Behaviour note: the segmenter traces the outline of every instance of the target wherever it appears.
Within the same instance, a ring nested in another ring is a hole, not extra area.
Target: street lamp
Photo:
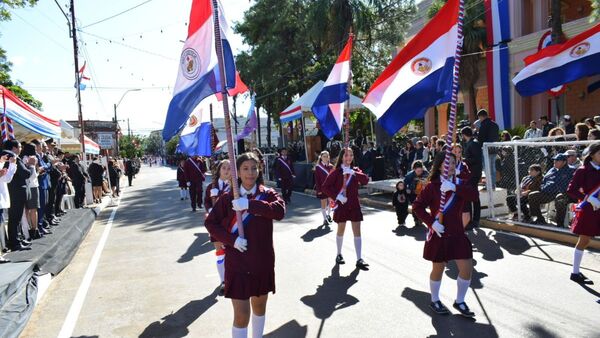
[[[115,131],[115,145],[116,155],[114,156],[119,156],[119,143],[117,126],[118,126],[117,112],[117,108],[121,103],[127,93],[135,91],[139,91],[142,89],[138,88],[133,88],[135,89],[130,89],[124,92],[121,97],[118,103],[114,104],[114,111]]]

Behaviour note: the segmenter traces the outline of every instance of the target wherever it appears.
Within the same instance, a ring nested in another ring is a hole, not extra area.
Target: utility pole
[[[129,118],[127,118],[128,133],[130,140],[129,140],[131,143],[132,133],[131,135],[130,123]]]
[[[118,129],[117,110],[117,106],[118,105],[114,104],[114,115],[115,133],[115,156],[118,157],[119,155],[118,133],[119,133]]]
[[[86,160],[85,151],[84,132],[85,130],[83,122],[81,101],[80,82],[79,72],[78,53],[78,44],[76,32],[76,24],[75,17],[74,0],[70,0],[70,6],[71,20],[70,24],[72,40],[73,40],[74,57],[74,61],[76,84],[77,99],[78,111],[78,117],[80,128],[80,139],[82,155],[82,159]]]

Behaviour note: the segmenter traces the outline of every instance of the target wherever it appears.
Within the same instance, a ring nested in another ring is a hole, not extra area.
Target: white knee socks
[[[185,198],[185,191],[184,189],[180,189],[180,198],[183,199]]]
[[[254,314],[252,314],[252,337],[255,338],[262,338],[265,324],[265,316],[258,316]]]
[[[325,208],[321,208],[321,212],[324,220],[325,222],[327,218],[327,213]]]
[[[232,338],[247,338],[247,333],[248,329],[246,328],[238,328],[234,326],[232,328]]]
[[[574,252],[573,264],[573,268],[572,273],[575,274],[579,274],[580,272],[580,266],[582,259],[583,254],[584,252],[583,250],[575,249]]]
[[[224,267],[225,254],[223,253],[218,253],[217,251],[216,261],[217,269],[220,279],[221,283],[225,282],[224,281],[225,265]]]
[[[465,280],[459,277],[457,277],[457,292],[456,303],[460,304],[464,302],[464,299],[470,285],[471,280]]]
[[[359,260],[363,257],[361,257],[362,243],[361,237],[354,237],[354,242],[357,259],[358,260]]]
[[[436,281],[430,280],[430,286],[431,300],[432,302],[436,302],[439,301],[439,292],[441,285],[441,279],[440,281]]]
[[[340,255],[341,255],[342,248],[343,242],[343,236],[336,236],[337,254]]]

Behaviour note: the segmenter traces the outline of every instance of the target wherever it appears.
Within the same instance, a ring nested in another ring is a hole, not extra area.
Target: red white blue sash
[[[576,207],[576,211],[578,211],[582,210],[584,206],[590,204],[588,201],[589,197],[593,197],[592,196],[597,198],[600,193],[600,183],[597,187],[592,190],[589,194],[585,195],[585,196],[581,203],[579,203]]]
[[[349,175],[349,176],[346,180],[345,178],[345,182],[342,187],[339,193],[340,194],[346,195],[346,190],[351,181],[354,176],[355,175]],[[330,205],[330,206],[332,210],[336,210],[339,205],[337,200],[335,200],[333,201],[334,205]]]
[[[238,232],[238,227],[236,214],[235,212],[229,226],[229,232],[233,234],[237,234]],[[247,210],[242,213],[242,224],[244,227],[245,230],[249,221],[254,217]],[[262,200],[266,199],[267,194],[265,193],[270,190],[264,190],[266,191],[258,195],[254,198],[250,198],[249,200]]]
[[[322,163],[320,163],[316,166],[319,168],[327,175],[329,174],[329,171],[320,164]]]

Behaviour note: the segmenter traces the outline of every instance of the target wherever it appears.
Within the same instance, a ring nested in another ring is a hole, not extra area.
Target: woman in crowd
[[[549,137],[560,136],[564,136],[565,134],[565,130],[560,127],[555,127],[550,130],[548,134]]]
[[[341,253],[346,223],[351,222],[357,259],[356,267],[363,270],[368,270],[368,265],[362,258],[361,223],[363,219],[358,193],[359,186],[367,184],[369,180],[368,176],[361,172],[359,168],[354,166],[354,157],[352,149],[348,148],[343,148],[338,158],[334,169],[328,176],[323,185],[323,190],[325,194],[336,202],[334,213],[333,221],[338,224],[336,241],[337,251],[336,264],[345,264],[345,261]]]
[[[330,156],[328,151],[322,151],[319,156],[318,161],[314,169],[314,176],[316,196],[320,201],[321,207],[321,211],[323,218],[323,226],[330,224],[332,221],[330,214],[331,209],[330,206],[330,201],[327,196],[323,190],[323,185],[326,179],[329,174],[333,169],[333,165],[330,164]]]
[[[511,141],[511,134],[507,131],[505,130],[501,132],[500,142],[507,142]]]
[[[114,161],[113,162],[112,160],[108,162],[108,172],[112,193],[112,197],[116,197],[120,194],[119,193],[117,189],[119,184],[119,180],[121,175],[121,171],[120,170]]]
[[[462,222],[462,213],[465,204],[477,198],[477,190],[466,181],[459,181],[455,180],[456,168],[456,157],[451,153],[449,166],[448,179],[444,180],[441,175],[444,160],[444,156],[439,156],[435,159],[428,184],[413,204],[413,210],[417,213],[418,217],[426,223],[430,230],[424,249],[423,257],[432,262],[432,269],[430,275],[431,302],[430,306],[433,311],[439,314],[446,314],[450,311],[440,302],[439,293],[442,278],[447,262],[454,260],[459,270],[457,281],[457,296],[453,306],[464,316],[472,318],[475,314],[471,312],[464,299],[470,284],[472,269],[472,245],[465,233]],[[444,193],[447,201],[445,209],[438,213],[442,191]]]
[[[575,126],[575,133],[577,141],[582,141],[587,140],[590,129],[585,123],[577,123]]]
[[[37,209],[40,207],[39,194],[38,167],[37,162],[35,146],[30,143],[25,143],[23,146],[23,150],[21,153],[22,157],[24,163],[28,163],[29,158],[35,158],[36,162],[32,165],[28,165],[28,169],[30,170],[30,177],[26,180],[27,188],[27,198],[25,206],[25,216],[24,218],[29,225],[29,237],[35,239],[42,237],[45,234],[51,233],[42,227],[38,227],[38,218]]]
[[[599,197],[600,191],[600,143],[597,142],[590,146],[589,154],[585,158],[583,166],[577,169],[567,189],[567,194],[572,198],[581,202],[576,206],[576,214],[571,227],[572,232],[579,236],[578,241],[575,247],[573,261],[573,267],[570,279],[578,283],[585,284],[592,284],[594,283],[580,272],[580,266],[584,251],[587,247],[593,237],[600,235],[600,201]]]
[[[598,129],[598,127],[596,123],[593,118],[586,118],[584,121],[585,124],[589,129],[590,130]]]
[[[218,163],[213,172],[213,180],[207,187],[205,192],[204,205],[208,215],[211,211],[211,210],[221,196],[226,193],[230,192],[231,188],[231,165],[229,160],[223,160]],[[220,292],[221,296],[224,292],[225,264],[224,265],[225,257],[225,247],[222,242],[216,241],[211,235],[210,239],[213,243],[215,248],[217,270],[220,277],[221,287]]]
[[[275,257],[273,246],[273,220],[282,220],[285,214],[285,203],[273,189],[266,188],[260,178],[259,165],[260,161],[254,153],[244,153],[238,157],[236,164],[238,172],[241,198],[233,199],[232,193],[225,193],[217,200],[205,222],[206,227],[210,234],[218,241],[224,244],[227,258],[225,265],[225,297],[232,299],[234,315],[232,331],[232,338],[246,337],[251,313],[252,317],[253,337],[262,337],[265,323],[266,306],[269,292],[275,292],[275,275],[274,271]],[[238,236],[236,217],[236,211],[243,212],[242,221],[244,228],[245,238]]]
[[[94,157],[92,162],[88,168],[88,172],[91,181],[93,194],[94,203],[100,203],[102,198],[103,190],[103,177],[104,169],[100,163],[98,157]]]

